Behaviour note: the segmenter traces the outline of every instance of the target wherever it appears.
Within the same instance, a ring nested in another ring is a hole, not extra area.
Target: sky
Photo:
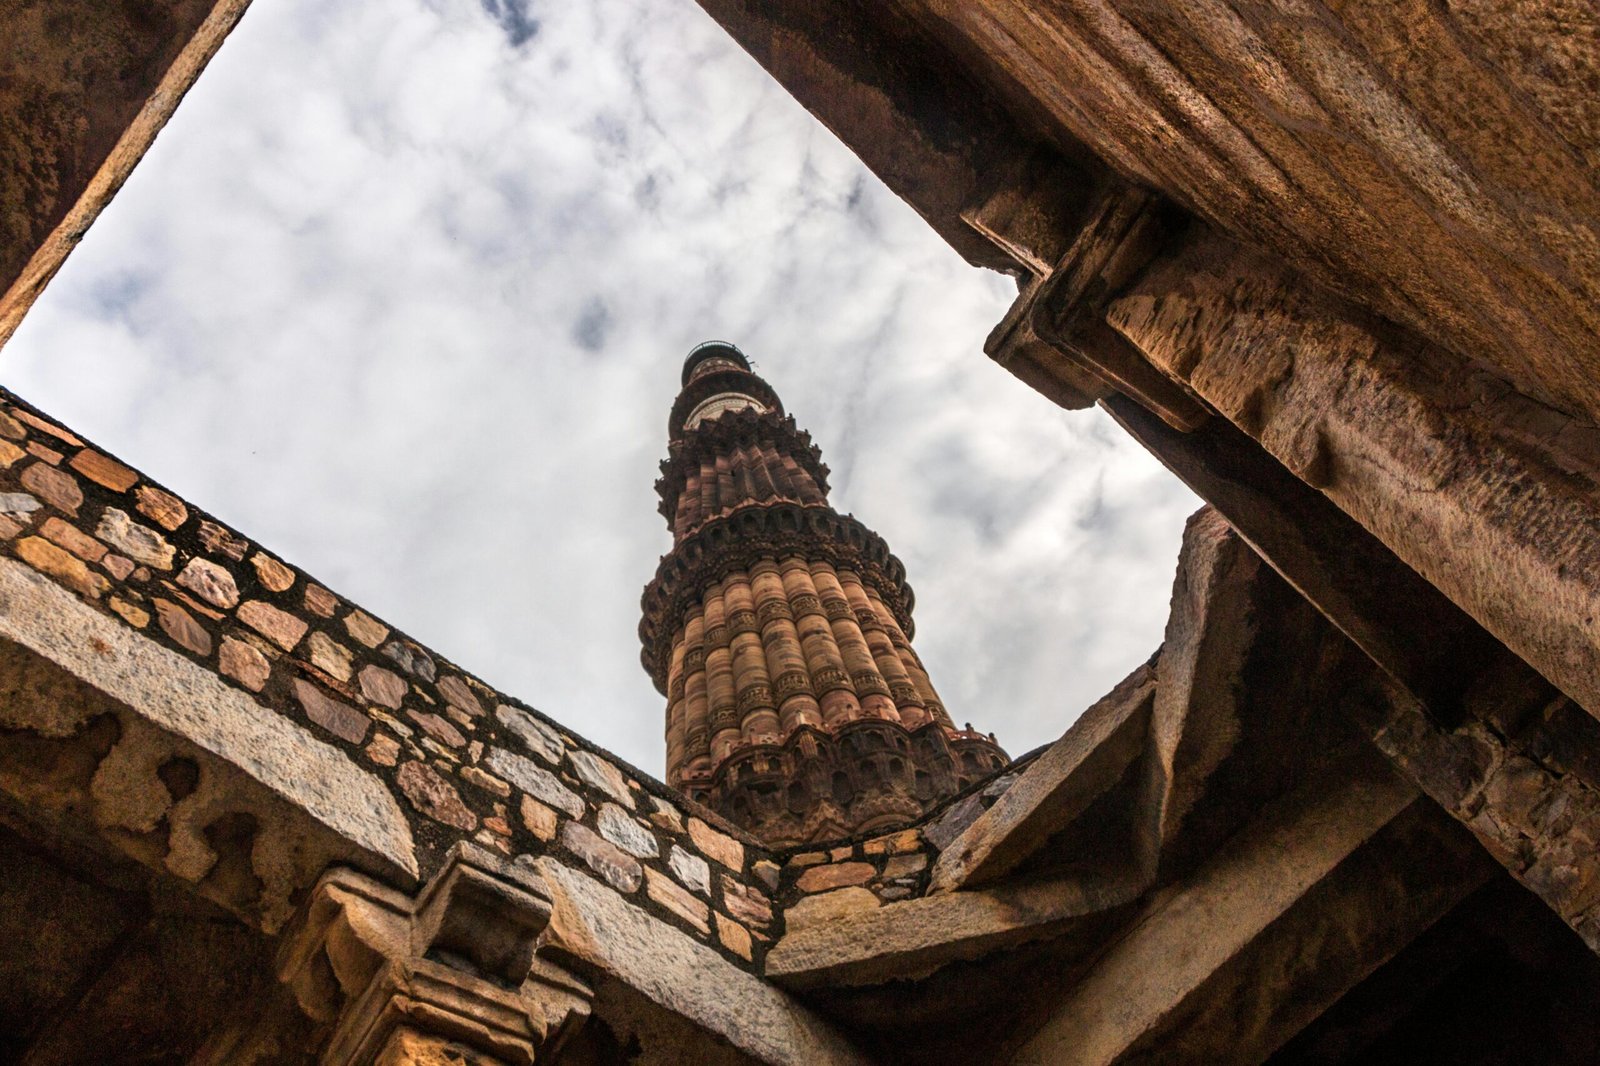
[[[1183,522],[1199,503],[1099,411],[1064,412],[988,361],[981,342],[1016,294],[1010,278],[968,266],[688,0],[478,0],[257,0],[141,163],[0,354],[0,382],[414,638],[651,773],[661,774],[663,703],[638,662],[639,594],[671,540],[652,491],[684,353],[708,337],[737,342],[824,451],[835,505],[878,531],[905,563],[916,594],[917,649],[954,718],[994,732],[1013,755],[1050,741],[1160,644]]]

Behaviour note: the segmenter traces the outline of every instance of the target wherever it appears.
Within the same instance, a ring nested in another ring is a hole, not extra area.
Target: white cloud
[[[423,0],[278,1],[256,5],[5,351],[6,384],[412,635],[649,770],[660,771],[662,702],[637,664],[637,596],[669,542],[651,491],[682,354],[707,336],[734,340],[753,356],[834,468],[834,504],[878,529],[905,561],[918,596],[918,648],[956,718],[993,730],[1015,754],[1051,738],[1159,643],[1182,518],[1196,502],[1099,413],[1063,413],[986,361],[980,344],[1013,296],[1009,280],[967,267],[687,0],[453,4]]]

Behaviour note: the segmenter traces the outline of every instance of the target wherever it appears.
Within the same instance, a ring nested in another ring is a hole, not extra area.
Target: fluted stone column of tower
[[[656,486],[675,543],[643,594],[642,661],[667,701],[667,781],[774,846],[837,838],[909,824],[930,807],[1008,761],[992,737],[954,726],[911,644],[913,598],[901,564],[878,534],[828,506],[827,470],[816,447],[736,347],[709,341],[690,352],[669,423],[669,453]]]

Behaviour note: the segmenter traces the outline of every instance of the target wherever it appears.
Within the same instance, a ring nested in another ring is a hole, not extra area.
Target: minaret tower
[[[736,346],[708,341],[689,353],[669,422],[669,453],[656,486],[675,543],[642,596],[642,662],[667,700],[667,781],[774,846],[832,839],[909,824],[937,802],[1008,761],[991,736],[955,728],[910,643],[913,599],[902,565],[879,535],[828,505],[827,473],[820,452]]]

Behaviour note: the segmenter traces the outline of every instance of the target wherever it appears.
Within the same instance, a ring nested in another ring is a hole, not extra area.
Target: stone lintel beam
[[[1149,911],[1052,1008],[1047,1019],[1011,1061],[1021,1064],[1109,1064],[1141,1060],[1258,1062],[1482,882],[1494,868],[1472,841],[1368,749],[1336,774],[1318,779],[1268,809],[1190,878],[1154,898]]]
[[[1131,867],[1108,875],[1071,877],[1031,883],[1004,883],[980,889],[952,891],[831,917],[823,917],[786,932],[766,958],[766,974],[772,981],[796,989],[875,985],[897,980],[919,980],[951,963],[975,958],[1033,941],[1079,933],[1090,939],[1123,916],[1148,882],[1141,872]]]
[[[1593,431],[1506,388],[1503,382],[1416,336],[1366,314],[1317,289],[1287,268],[1205,230],[1195,230],[1186,244],[1164,257],[1107,307],[1109,323],[1159,367],[1183,382],[1303,481],[1324,495],[1391,551],[1562,690],[1600,717],[1600,464],[1594,457]],[[1413,581],[1390,586],[1397,570],[1389,565],[1380,581],[1356,569],[1344,583],[1369,587],[1361,613],[1385,610],[1392,618],[1413,594]],[[1422,684],[1430,655],[1420,640],[1407,649],[1398,633],[1383,657],[1420,660],[1408,684]],[[1440,696],[1412,689],[1433,708]]]
[[[31,304],[126,178],[247,7],[248,0],[173,0],[159,4],[86,4],[65,0],[6,4],[0,22],[0,215],[0,345],[11,335]]]
[[[317,1021],[332,1023],[332,1033],[318,1060],[326,1066],[442,1066],[446,1063],[469,1063],[475,1066],[531,1066],[537,1056],[554,1055],[587,1018],[592,992],[582,981],[538,955],[538,942],[552,915],[549,891],[533,871],[473,845],[458,844],[416,900],[364,875],[344,868],[329,871],[319,882],[279,948],[278,973],[304,1012]]]
[[[207,669],[109,617],[19,561],[0,558],[0,795],[25,818],[79,837],[106,842],[162,873],[177,878],[267,933],[276,932],[323,869],[336,862],[356,866],[400,884],[415,884],[418,868],[412,834],[395,798],[378,778],[289,718],[260,705]]]
[[[1132,401],[1116,396],[1101,402],[1111,415],[1170,470],[1216,509],[1251,547],[1389,675],[1442,721],[1458,720],[1466,691],[1492,668],[1516,669],[1518,664],[1495,639],[1352,518],[1298,478],[1241,431],[1220,419],[1193,433],[1179,433]]]
[[[738,967],[699,941],[649,915],[591,876],[546,855],[531,863],[551,894],[552,918],[540,941],[539,954],[584,977],[596,989],[595,1016],[627,1042],[630,1034],[645,1044],[646,1057],[650,1062],[652,1034],[661,1030],[660,1015],[688,1022],[669,1048],[656,1048],[666,1061],[724,1062],[730,1045],[746,1061],[813,1066],[865,1066],[869,1061],[828,1024],[777,986]],[[622,1000],[651,1012],[647,1018],[609,1012]],[[614,985],[625,986],[628,996],[608,995]]]
[[[1032,763],[1010,787],[941,853],[933,868],[929,892],[936,894],[997,879],[1021,864],[1118,781],[1145,748],[1154,689],[1154,669],[1144,664],[1082,714],[1058,741]],[[787,936],[774,953],[779,956],[792,938]]]
[[[1090,156],[1070,162],[1026,132],[975,83],[967,80],[954,58],[898,5],[866,4],[848,0],[814,0],[803,5],[772,0],[698,0],[703,8],[807,109],[845,142],[886,185],[910,204],[959,253],[974,264],[1019,274],[1055,261],[1063,249],[1061,234],[1072,232],[1085,195],[1104,168]]]

